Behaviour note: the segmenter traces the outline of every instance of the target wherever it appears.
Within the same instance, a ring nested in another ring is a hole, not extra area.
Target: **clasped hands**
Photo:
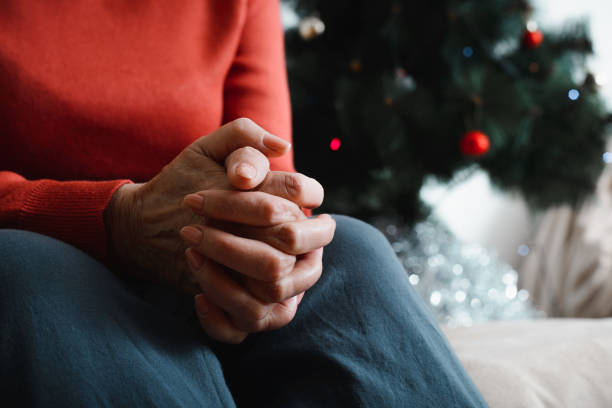
[[[128,275],[172,284],[195,296],[195,306],[201,326],[209,336],[221,342],[240,343],[250,333],[282,327],[292,320],[305,291],[314,285],[321,275],[323,247],[332,241],[336,222],[327,214],[308,219],[299,207],[316,208],[323,202],[323,189],[317,181],[297,173],[270,171],[268,157],[280,156],[288,152],[291,144],[265,131],[249,119],[238,119],[197,140],[185,149],[155,177],[147,183],[125,185],[118,189],[105,212],[112,251]]]

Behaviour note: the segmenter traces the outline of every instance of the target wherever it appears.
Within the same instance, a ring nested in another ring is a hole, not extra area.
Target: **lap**
[[[25,405],[64,406],[69,405],[92,406],[104,405],[115,406],[202,406],[233,406],[233,400],[224,380],[220,364],[190,313],[191,299],[152,285],[130,285],[116,277],[109,269],[83,252],[62,242],[34,233],[16,230],[0,230],[0,278],[3,282],[0,291],[2,306],[0,313],[2,344],[0,351],[2,362],[1,375],[3,395],[13,395]]]
[[[234,399],[239,406],[486,406],[410,284],[386,239],[373,227],[349,217],[335,216],[337,226],[335,238],[325,249],[323,274],[319,282],[307,292],[293,322],[278,330],[250,335],[240,346],[221,345],[208,340],[199,329],[192,311],[192,300],[165,289],[144,285],[129,285],[117,278],[105,267],[77,249],[47,237],[23,231],[0,230],[0,256],[8,255],[13,267],[0,266],[0,277],[9,281],[1,290],[3,306],[2,317],[2,358],[18,352],[13,364],[3,365],[1,379],[11,378],[8,370],[23,361],[21,374],[33,378],[38,387],[58,398],[65,396],[67,389],[89,404],[100,405],[85,398],[122,398],[108,401],[112,405],[134,401],[131,405],[200,406],[206,400],[208,405],[232,406]],[[99,393],[99,381],[115,393]]]
[[[350,406],[477,407],[486,405],[408,280],[408,276],[384,236],[370,225],[349,217],[335,216],[337,227],[334,239],[324,250],[323,273],[318,283],[306,293],[293,322],[278,330],[249,336],[238,350],[224,346],[220,353],[229,385],[239,406]],[[271,395],[267,390],[271,384],[281,384]]]

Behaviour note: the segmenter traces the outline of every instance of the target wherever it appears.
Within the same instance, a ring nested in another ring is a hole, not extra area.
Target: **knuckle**
[[[251,119],[245,117],[241,117],[232,121],[231,124],[232,130],[240,134],[243,134],[249,131],[252,127],[254,123]]]
[[[304,191],[305,184],[304,179],[302,175],[297,173],[292,174],[286,174],[283,181],[284,181],[283,185],[286,193],[289,198],[294,199],[299,199],[302,195]]]
[[[284,300],[288,297],[288,288],[286,283],[282,281],[275,281],[266,286],[266,290],[267,300],[271,302],[276,303],[280,302]]]
[[[279,227],[278,233],[280,238],[281,242],[283,242],[287,250],[294,251],[299,250],[301,243],[301,235],[299,230],[292,224],[284,224]]]
[[[236,119],[229,124],[232,134],[233,132],[233,137],[237,138],[243,141],[249,139],[249,136],[253,134],[255,127],[255,123],[250,119],[243,117]]]
[[[291,322],[295,316],[295,315],[297,311],[297,305],[292,306],[288,307],[287,308],[284,313],[283,313],[277,318],[275,322],[273,322],[274,327],[279,328],[285,326]]]
[[[278,256],[272,256],[268,258],[267,263],[266,271],[267,273],[268,281],[278,281],[290,271],[293,267],[295,263],[295,258],[294,256],[282,254]]]
[[[278,215],[284,213],[284,206],[276,202],[268,200],[262,200],[260,204],[263,218],[267,223],[273,224]]]
[[[250,304],[245,308],[244,316],[249,326],[254,326],[252,325],[258,324],[266,317],[268,312],[265,307],[259,304]]]
[[[311,268],[308,272],[308,276],[302,281],[302,287],[299,289],[306,290],[307,290],[313,287],[319,280],[321,276],[322,271],[322,267],[320,265],[316,265]]]
[[[256,149],[250,146],[246,146],[242,148],[241,149],[244,154],[251,155],[258,155],[259,151]]]

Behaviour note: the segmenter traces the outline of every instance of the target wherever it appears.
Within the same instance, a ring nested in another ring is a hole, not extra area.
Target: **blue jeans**
[[[191,298],[163,287],[120,280],[105,266],[70,245],[36,233],[17,230],[0,230],[0,385],[0,393],[5,401],[15,400],[29,406],[65,406],[228,407],[239,406],[270,407],[482,407],[487,406],[409,282],[407,276],[385,238],[371,226],[351,218],[336,215],[337,228],[334,240],[325,250],[323,275],[317,284],[307,292],[292,323],[278,330],[250,335],[240,346],[214,343],[199,329]]]

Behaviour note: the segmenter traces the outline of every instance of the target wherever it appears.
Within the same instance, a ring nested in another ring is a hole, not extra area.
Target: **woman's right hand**
[[[183,202],[185,196],[198,191],[219,190],[233,190],[233,184],[242,189],[256,187],[267,177],[269,164],[266,156],[279,156],[286,153],[290,147],[289,143],[268,133],[248,119],[238,119],[197,140],[186,148],[156,176],[148,182],[140,184],[126,184],[119,188],[112,198],[104,214],[112,254],[126,275],[146,280],[170,283],[192,293],[198,290],[186,267],[184,252],[187,247],[179,234],[179,230],[186,225],[204,223],[206,219],[193,213]],[[270,196],[253,204],[259,207],[262,216],[273,222],[282,222],[306,218],[297,205],[285,199]]]
[[[121,187],[114,196],[105,215],[115,256],[123,264],[127,274],[145,279],[170,283],[190,293],[200,292],[200,284],[190,271],[185,262],[185,250],[187,246],[179,235],[179,230],[186,225],[199,225],[205,227],[211,219],[225,219],[222,213],[232,206],[222,204],[208,214],[197,215],[183,204],[183,200],[186,195],[197,192],[207,192],[214,194],[224,189],[230,194],[249,194],[244,202],[255,225],[271,227],[285,223],[310,221],[304,216],[299,207],[317,207],[323,199],[322,187],[314,180],[299,174],[268,172],[268,161],[266,157],[278,156],[286,153],[291,145],[281,139],[271,135],[248,119],[239,119],[196,141],[184,150],[153,179],[145,184],[128,184]],[[295,255],[279,252],[275,264],[295,264]],[[285,314],[277,319],[270,315],[268,322],[270,327],[282,325],[288,322]],[[221,265],[236,262],[236,254],[227,254],[226,259],[215,258]],[[228,192],[235,188],[246,190],[259,186],[260,192]],[[260,306],[267,307],[265,301],[258,299],[258,305],[250,317],[256,317]],[[242,321],[249,321],[249,310],[243,310],[247,316],[235,317]],[[281,301],[289,306],[294,301],[293,314],[298,303],[294,300]],[[223,341],[235,342],[233,338],[219,338]],[[312,268],[318,268],[321,261],[312,263]],[[316,270],[311,276],[318,278]],[[264,288],[258,293],[267,293]],[[280,319],[282,323],[274,322]]]

